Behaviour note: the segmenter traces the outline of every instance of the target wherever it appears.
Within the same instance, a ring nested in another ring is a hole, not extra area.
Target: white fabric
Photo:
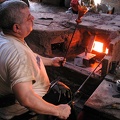
[[[27,45],[23,43],[18,39],[12,36],[7,36],[3,34],[1,34],[0,37],[0,95],[4,95],[7,94],[12,93],[12,89],[11,88],[16,84],[21,82],[30,81],[32,82],[34,79],[35,83],[33,84],[33,88],[36,94],[43,96],[45,95],[49,88],[50,83],[44,66],[42,60],[41,60],[39,55],[33,53],[33,52]],[[23,109],[23,111],[26,111],[25,108],[24,108],[18,104],[11,106],[8,108],[0,108],[0,116],[4,115],[5,116],[13,116],[21,113],[23,113],[21,109]],[[15,110],[16,109],[18,110]]]

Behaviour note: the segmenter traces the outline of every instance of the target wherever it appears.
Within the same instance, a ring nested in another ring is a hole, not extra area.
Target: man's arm
[[[63,67],[66,62],[66,58],[65,60],[64,57],[54,57],[52,58],[44,57],[40,55],[39,55],[43,62],[45,66],[51,66],[60,67],[61,66],[61,62]],[[37,54],[36,53],[36,55],[37,55]]]
[[[44,57],[40,55],[40,57],[42,60],[44,64],[44,65],[48,66],[52,66],[52,58]]]
[[[42,97],[41,97],[34,92],[32,88],[32,83],[30,82],[21,82],[23,83],[19,83],[14,86],[13,87],[13,92],[14,92],[17,99],[22,106],[24,106],[29,109],[39,114],[44,114],[56,116],[62,119],[67,119],[67,117],[68,117],[70,113],[70,109],[71,109],[69,105],[65,104],[63,104],[56,106],[50,103],[49,103],[42,99]]]

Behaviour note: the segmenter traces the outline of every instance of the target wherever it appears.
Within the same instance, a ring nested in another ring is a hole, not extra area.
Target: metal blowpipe
[[[78,24],[82,22],[81,19],[88,10],[86,6],[81,6],[79,3],[78,6],[78,18],[74,21],[76,21],[76,25],[74,30],[70,41],[68,45],[68,49],[67,47],[64,57],[64,60],[62,61],[66,60],[68,52],[69,52],[69,49],[73,39],[75,33],[78,26]],[[62,63],[61,61],[61,67],[62,65],[63,61]]]

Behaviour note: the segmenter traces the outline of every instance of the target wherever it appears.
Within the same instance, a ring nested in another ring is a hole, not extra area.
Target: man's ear
[[[13,27],[13,31],[16,33],[18,33],[20,29],[20,28],[19,24],[14,24]]]

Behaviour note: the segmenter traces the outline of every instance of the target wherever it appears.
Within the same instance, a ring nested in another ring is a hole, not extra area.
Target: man
[[[15,116],[26,112],[28,109],[33,111],[39,114],[44,114],[56,116],[60,118],[61,119],[66,119],[69,117],[71,110],[70,106],[66,104],[55,105],[48,102],[43,99],[43,98],[49,90],[50,84],[44,65],[49,65],[60,66],[60,63],[62,60],[64,65],[63,57],[48,58],[42,57],[40,55],[33,53],[33,52],[27,45],[24,40],[25,37],[29,35],[33,28],[33,23],[34,17],[31,15],[28,7],[27,4],[22,1],[19,1],[15,0],[13,1],[6,1],[1,4],[0,5],[0,27],[2,30],[0,37],[0,67],[1,65],[0,72],[0,95],[5,95],[9,94],[14,93],[16,98],[17,99],[15,104],[8,107],[0,108],[0,117],[4,118],[5,119],[10,119]]]

